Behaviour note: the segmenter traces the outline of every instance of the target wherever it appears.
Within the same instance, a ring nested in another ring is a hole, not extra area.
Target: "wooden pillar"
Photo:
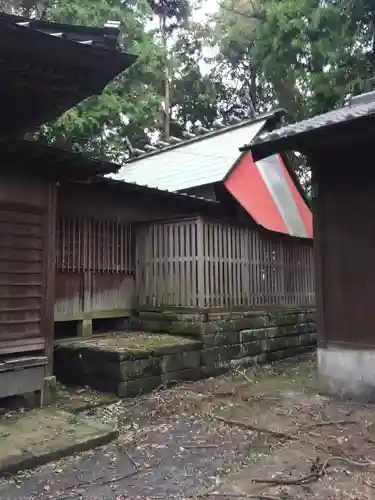
[[[55,183],[50,182],[47,187],[47,200],[43,217],[43,249],[42,253],[43,257],[43,305],[42,330],[45,337],[45,354],[48,358],[48,362],[46,370],[46,376],[52,375],[53,371],[54,330],[54,315],[55,293],[56,254],[56,215],[57,191]]]
[[[198,218],[197,221],[197,268],[198,306],[200,308],[204,308],[206,304],[205,303],[205,297],[206,293],[205,284],[204,274],[205,266],[205,261],[204,244],[205,246],[204,237],[204,222],[202,218]]]
[[[318,376],[321,390],[332,395],[375,402],[375,337],[374,333],[375,317],[374,299],[375,289],[375,268],[374,264],[375,244],[375,173],[372,162],[372,144],[365,144],[354,146],[349,141],[347,145],[337,139],[332,146],[332,150],[319,152],[313,159],[313,183],[315,198],[314,222],[316,295],[317,307],[318,349]]]

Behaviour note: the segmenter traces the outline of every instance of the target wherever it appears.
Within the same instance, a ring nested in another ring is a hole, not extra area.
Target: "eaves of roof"
[[[134,63],[136,56],[122,52],[118,42],[119,30],[113,27],[93,28],[57,24],[0,13],[0,34],[1,82],[0,103],[2,111],[0,121],[0,137],[19,137],[45,123],[56,118],[89,96],[101,94],[105,86],[114,78]]]
[[[172,150],[178,149],[191,144],[238,129],[248,125],[256,123],[263,120],[269,120],[282,117],[287,114],[286,110],[280,108],[276,109],[253,118],[241,121],[241,122],[218,129],[209,132],[189,139],[183,140],[180,142],[163,147],[155,151],[151,151],[144,154],[127,159],[125,164],[133,163],[143,159],[162,154]]]
[[[261,134],[253,139],[252,142],[240,148],[240,151],[251,151],[255,161],[278,152],[289,150],[299,151],[306,154],[317,152],[339,146],[343,149],[353,144],[375,139],[375,101],[362,104],[353,104],[292,124],[282,127],[273,131]]]

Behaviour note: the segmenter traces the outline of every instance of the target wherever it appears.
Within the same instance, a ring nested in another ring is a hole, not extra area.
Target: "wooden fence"
[[[288,306],[311,305],[315,302],[313,274],[313,255],[312,242],[300,240],[216,221],[196,218],[138,225],[136,240],[136,273],[137,301],[140,306],[166,306],[200,308],[236,308],[284,305]]]
[[[59,216],[57,223],[57,269],[65,272],[88,271],[110,273],[131,273],[133,269],[132,238],[131,225],[113,220],[99,220],[87,217],[71,216]]]
[[[132,275],[134,268],[134,256],[131,224],[114,220],[102,220],[86,217],[59,215],[57,223],[56,250],[56,265],[55,320],[62,321],[82,318],[90,314],[94,317],[100,315],[103,311],[109,314],[122,316],[128,314],[133,305],[134,285],[134,279]]]

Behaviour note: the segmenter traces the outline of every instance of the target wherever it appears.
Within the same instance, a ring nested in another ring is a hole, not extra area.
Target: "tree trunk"
[[[168,53],[167,38],[166,21],[166,17],[163,13],[160,17],[160,28],[164,51],[165,56],[164,63],[164,123],[163,138],[165,141],[169,141],[170,135],[170,83],[169,66]]]

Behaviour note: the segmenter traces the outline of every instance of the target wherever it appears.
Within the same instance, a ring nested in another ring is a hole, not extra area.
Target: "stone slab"
[[[113,427],[60,410],[47,408],[39,410],[32,410],[15,419],[9,419],[1,418],[0,423],[0,474],[15,472],[22,469],[30,469],[60,458],[105,444],[118,437],[118,431]]]
[[[316,452],[311,445],[292,442],[283,446],[273,454],[263,457],[253,465],[246,467],[240,471],[229,475],[223,479],[219,491],[223,498],[233,496],[243,497],[252,496],[262,498],[263,495],[266,498],[279,496],[277,487],[265,484],[257,483],[253,483],[251,479],[267,478],[280,478],[286,479],[305,476],[310,473],[311,461],[311,457],[316,457]]]
[[[162,373],[175,372],[186,369],[197,368],[199,369],[201,360],[201,356],[200,351],[188,351],[178,354],[166,355],[162,357],[161,362],[161,369]]]
[[[173,372],[167,372],[162,375],[162,383],[170,383],[182,381],[195,381],[201,379],[201,371],[199,366],[195,368],[190,368]]]
[[[98,361],[104,358],[115,361],[122,361],[130,359],[138,359],[147,358],[151,356],[158,356],[199,349],[202,343],[197,340],[165,334],[157,334],[141,332],[115,333],[110,332],[90,339],[67,339],[57,342],[57,353],[70,352],[76,351],[79,359],[85,358],[92,360],[96,359]]]

